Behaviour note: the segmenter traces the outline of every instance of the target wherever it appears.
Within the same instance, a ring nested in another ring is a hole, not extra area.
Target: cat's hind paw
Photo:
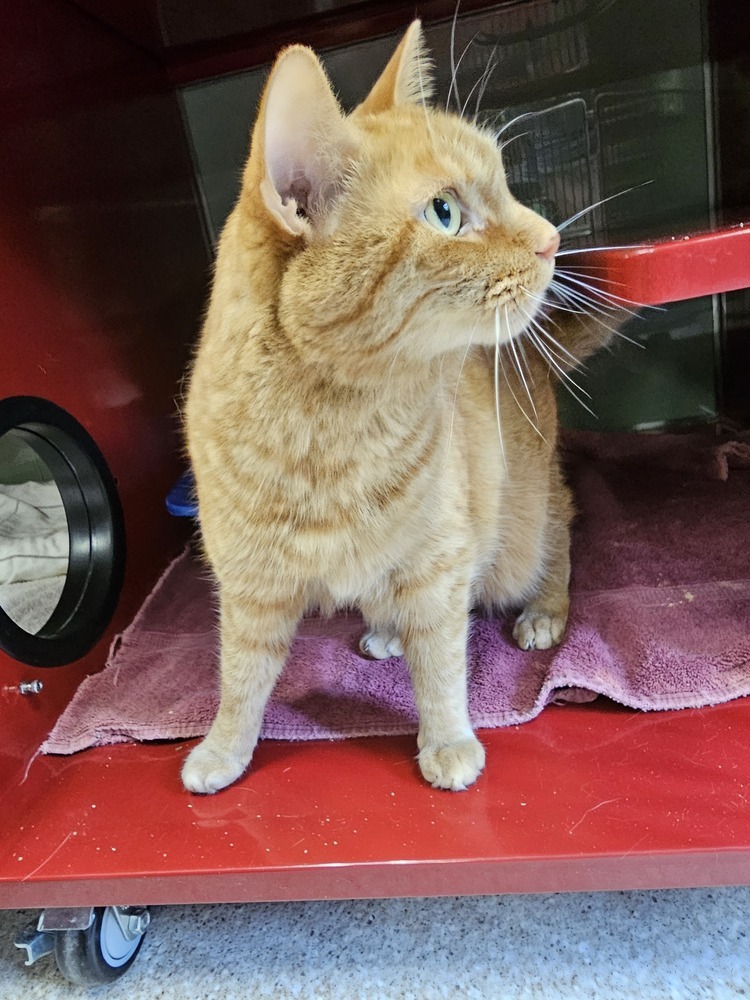
[[[212,794],[228,786],[240,777],[247,767],[248,761],[244,761],[232,754],[219,751],[213,748],[205,740],[191,751],[183,766],[181,774],[183,785],[189,791],[200,794]]]
[[[565,630],[567,617],[538,611],[526,610],[518,617],[513,630],[513,637],[520,648],[524,650],[546,650],[560,643]]]
[[[404,650],[398,635],[390,631],[383,631],[371,630],[363,635],[359,644],[360,651],[365,655],[374,659],[384,659],[403,656]]]
[[[423,746],[419,753],[418,761],[421,772],[426,781],[434,787],[457,791],[464,790],[477,779],[485,764],[485,751],[481,743],[473,736],[444,746]]]

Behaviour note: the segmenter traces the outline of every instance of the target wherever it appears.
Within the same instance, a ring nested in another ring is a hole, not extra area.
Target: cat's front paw
[[[520,648],[524,650],[545,650],[560,643],[565,630],[567,617],[566,615],[527,610],[520,615],[515,624],[513,631],[513,636]]]
[[[403,656],[404,651],[400,639],[394,632],[371,630],[363,635],[359,643],[360,651],[367,656],[376,659],[384,659]]]
[[[465,789],[477,779],[485,764],[485,751],[481,743],[473,736],[444,746],[424,745],[418,754],[418,761],[423,778],[434,787],[448,789],[456,791]]]
[[[181,774],[183,785],[189,791],[201,794],[212,794],[228,786],[240,777],[245,770],[249,761],[244,761],[232,754],[220,751],[211,746],[208,740],[204,740],[190,752],[183,766]]]

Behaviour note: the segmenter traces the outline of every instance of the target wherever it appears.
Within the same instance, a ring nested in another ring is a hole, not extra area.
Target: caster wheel
[[[55,956],[58,967],[63,976],[76,985],[91,986],[112,983],[123,975],[133,963],[142,945],[148,920],[148,911],[139,911],[137,928],[131,929],[128,922],[134,919],[121,909],[114,907],[96,907],[94,913],[94,919],[90,927],[84,930],[66,930],[55,933]]]

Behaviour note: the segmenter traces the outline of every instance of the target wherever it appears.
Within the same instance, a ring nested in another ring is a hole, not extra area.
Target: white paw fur
[[[423,746],[419,753],[418,761],[423,778],[434,787],[457,791],[464,790],[476,780],[485,765],[485,751],[481,743],[473,736],[444,746]]]
[[[388,631],[381,631],[372,630],[362,636],[359,646],[361,653],[374,659],[384,659],[402,656],[404,652],[400,639],[395,633]]]
[[[214,749],[205,740],[190,752],[183,766],[181,774],[183,785],[189,791],[201,794],[212,794],[228,786],[240,777],[247,767],[248,761],[244,761],[231,754],[221,752]]]
[[[513,636],[520,648],[524,650],[545,650],[560,643],[564,634],[566,623],[566,617],[537,611],[525,611],[518,617],[513,630]]]

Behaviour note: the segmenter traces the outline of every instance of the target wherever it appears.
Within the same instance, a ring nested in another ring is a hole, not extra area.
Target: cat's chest
[[[358,439],[328,440],[318,435],[305,457],[279,473],[272,503],[266,496],[266,516],[273,520],[272,527],[287,553],[307,576],[322,577],[339,599],[360,585],[363,577],[373,578],[389,571],[429,534],[433,511],[444,504],[445,490],[440,484],[447,471],[441,453],[443,441],[440,428],[426,426],[403,433],[395,442],[390,438],[361,432]]]
[[[367,509],[387,507],[387,497],[396,502],[404,490],[395,489],[396,484],[406,487],[436,460],[447,436],[447,423],[442,412],[435,407],[402,405],[389,407],[347,405],[345,401],[333,405],[314,397],[305,399],[305,405],[282,408],[274,415],[266,408],[260,420],[250,420],[247,426],[248,447],[265,451],[286,477],[290,500],[329,507],[362,506]]]

